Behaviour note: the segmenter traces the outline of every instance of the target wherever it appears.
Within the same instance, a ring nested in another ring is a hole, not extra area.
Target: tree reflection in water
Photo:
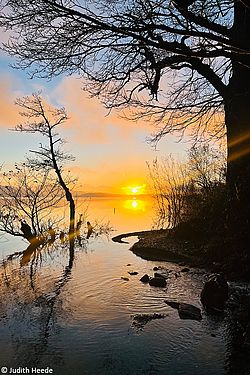
[[[9,333],[11,336],[11,343],[14,353],[8,355],[5,359],[5,365],[14,367],[16,361],[16,366],[35,366],[40,364],[40,359],[52,354],[46,352],[48,348],[48,340],[52,332],[56,333],[56,324],[57,318],[66,314],[63,307],[63,302],[60,298],[60,294],[67,283],[70,279],[75,257],[75,246],[80,247],[74,243],[76,238],[70,238],[69,241],[62,244],[58,239],[52,243],[36,244],[30,244],[24,251],[12,254],[3,261],[0,266],[0,280],[1,284],[0,299],[1,301],[0,306],[1,310],[0,317],[5,327],[9,327]],[[53,348],[53,359],[62,360],[59,352],[55,353]],[[81,239],[81,249],[86,251],[87,242]],[[59,270],[58,263],[63,266],[63,271]],[[1,352],[0,357],[4,354],[1,347]],[[67,307],[67,314],[71,314],[70,313]]]
[[[59,373],[63,373],[63,368],[67,359],[61,340],[68,341],[66,347],[76,351],[79,357],[82,353],[80,346],[86,339],[87,335],[74,344],[75,335],[65,337],[65,332],[71,332],[71,323],[74,312],[70,306],[72,287],[71,279],[76,265],[77,251],[87,251],[87,241],[82,238],[82,248],[80,248],[76,238],[70,245],[67,239],[63,245],[59,239],[50,245],[45,244],[35,248],[30,247],[5,259],[0,266],[0,315],[2,323],[0,330],[0,359],[4,359],[4,366],[19,366],[40,367],[49,365],[53,368],[53,364],[60,369]],[[247,349],[240,349],[244,355],[239,354],[235,346],[235,338],[233,334],[234,324],[230,321],[232,313],[227,309],[223,314],[212,315],[204,313],[202,322],[203,328],[194,332],[206,339],[201,341],[201,348],[197,349],[197,353],[201,358],[204,353],[213,359],[213,353],[206,354],[206,342],[210,342],[209,334],[213,332],[216,347],[223,349],[223,345],[218,345],[218,341],[223,341],[227,347],[225,351],[225,370],[224,374],[249,374],[249,367],[245,361]],[[197,288],[196,277],[201,277],[195,274],[182,281],[185,285],[182,290],[181,277],[175,284],[181,293],[187,288]],[[182,342],[174,340],[177,349],[183,350]],[[98,297],[94,308],[99,308],[100,302]],[[132,335],[126,343],[133,345]],[[187,333],[191,338],[188,343],[192,341],[192,335],[188,329]],[[116,336],[119,340],[124,341],[124,336]],[[85,279],[84,287],[87,293],[87,283]],[[114,303],[120,303],[125,301],[117,299]],[[168,317],[169,325],[174,324]],[[94,329],[95,319],[90,329]],[[152,337],[155,343],[155,330]],[[224,355],[223,351],[219,354],[219,358]],[[186,284],[185,280],[190,280],[190,284]],[[130,282],[129,289],[134,288]],[[120,306],[118,305],[118,314],[120,314]],[[100,293],[105,293],[105,287]],[[113,322],[114,326],[113,332],[117,328]],[[188,347],[185,353],[190,353]],[[66,324],[68,329],[63,331]],[[85,359],[81,357],[81,364]],[[107,282],[108,289],[111,283]],[[214,373],[218,374],[216,367]],[[107,351],[113,347],[107,347]],[[83,320],[87,317],[81,316]],[[111,354],[107,352],[110,359]],[[169,284],[171,288],[171,278]],[[108,338],[110,333],[108,328]],[[81,336],[83,331],[79,331]],[[180,334],[176,331],[176,336]],[[96,351],[96,341],[94,345]],[[237,372],[239,368],[241,372]]]

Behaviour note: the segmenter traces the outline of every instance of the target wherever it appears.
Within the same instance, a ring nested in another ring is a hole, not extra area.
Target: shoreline
[[[139,240],[133,244],[130,249],[134,254],[139,256],[144,259],[149,260],[163,261],[176,262],[184,261],[195,264],[193,266],[200,266],[205,265],[200,262],[199,261],[197,265],[198,258],[191,254],[194,250],[194,245],[190,241],[177,239],[170,236],[170,229],[162,229],[158,230],[152,230],[124,233],[116,236],[112,238],[112,241],[120,243],[129,243],[122,240],[125,238],[137,236]]]
[[[226,244],[219,241],[216,244],[212,241],[183,239],[173,235],[172,231],[168,229],[162,229],[158,230],[151,230],[126,233],[121,234],[112,238],[113,242],[124,243],[129,243],[122,240],[127,237],[138,236],[138,241],[133,244],[130,249],[134,254],[146,260],[155,261],[161,261],[177,263],[183,262],[191,267],[204,268],[209,272],[214,273],[219,273],[221,272],[226,275],[227,279],[233,281],[250,281],[250,276],[247,267],[243,272],[243,266],[246,266],[239,259],[235,259],[235,256],[227,256],[220,258],[214,256],[215,253],[219,254],[220,250],[224,248]]]
[[[123,233],[112,238],[113,243],[114,242],[123,243],[129,243],[125,241],[123,241],[123,238],[133,237],[137,237],[136,236],[140,239],[147,238],[145,237],[150,237],[156,235],[158,236],[159,234],[164,232],[165,233],[169,232],[168,228],[164,230],[149,230],[139,231],[133,232]]]

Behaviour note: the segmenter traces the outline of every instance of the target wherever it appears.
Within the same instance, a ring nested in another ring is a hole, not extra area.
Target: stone
[[[143,277],[139,280],[144,283],[148,283],[150,279],[148,275],[149,274],[145,274],[144,276],[141,276]]]
[[[164,302],[171,307],[177,309],[179,309],[179,304],[181,303],[174,301],[165,300]]]
[[[159,267],[155,266],[153,269],[153,271],[156,271],[160,269]]]
[[[181,319],[185,319],[198,320],[198,321],[202,320],[201,310],[197,307],[190,304],[173,301],[165,300],[164,302],[171,307],[178,310],[179,316]]]
[[[159,273],[155,272],[154,275],[155,278],[160,277],[166,279],[168,276],[161,273]]]
[[[137,275],[139,273],[136,271],[129,271],[127,272],[131,275]]]
[[[149,284],[150,286],[161,287],[166,287],[166,282],[165,278],[161,277],[155,277],[149,280]]]
[[[125,281],[129,281],[129,278],[125,277],[121,277],[121,279]]]
[[[154,277],[161,277],[167,279],[168,279],[169,275],[169,271],[165,269],[161,269],[160,272],[156,272],[154,273]]]
[[[215,309],[219,310],[223,310],[226,300],[227,302],[228,296],[228,286],[227,282],[222,274],[214,274],[210,276],[210,278],[205,283],[202,290],[201,294],[201,298],[200,298],[203,305],[207,308]]]
[[[198,320],[198,321],[202,320],[201,310],[197,307],[190,304],[185,303],[181,303],[180,302],[178,311],[180,319],[185,319]]]

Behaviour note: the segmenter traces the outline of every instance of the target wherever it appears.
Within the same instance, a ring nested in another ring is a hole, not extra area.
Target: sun
[[[125,190],[126,194],[129,195],[137,195],[144,194],[146,186],[145,184],[141,185],[133,185],[124,187],[123,190]]]
[[[131,187],[131,191],[134,195],[135,194],[139,193],[140,189],[140,187]]]

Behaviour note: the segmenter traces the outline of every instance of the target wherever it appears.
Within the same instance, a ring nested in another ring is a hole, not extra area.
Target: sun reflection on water
[[[124,205],[122,206],[126,209],[127,209],[135,211],[145,211],[146,207],[145,206],[145,201],[138,199],[137,199],[134,197],[133,199],[129,199],[124,201]]]

